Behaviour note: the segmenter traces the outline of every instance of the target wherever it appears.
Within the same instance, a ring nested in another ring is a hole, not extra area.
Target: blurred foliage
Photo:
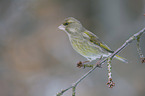
[[[0,68],[0,96],[54,96],[61,89],[67,87],[88,70],[89,69],[80,69],[76,68],[76,62],[86,60],[78,54],[73,50],[65,33],[60,31],[57,27],[61,24],[64,18],[71,16],[76,18],[81,21],[84,26],[89,30],[95,33],[102,40],[114,50],[118,48],[125,40],[133,34],[141,29],[145,26],[145,16],[142,15],[145,13],[145,0],[0,0]],[[112,62],[113,78],[116,85],[112,90],[108,89],[105,84],[107,81],[107,68],[104,64],[102,69],[98,69],[82,82],[77,90],[77,96],[97,96],[95,95],[103,96],[144,96],[145,82],[144,84],[145,78],[144,74],[145,72],[145,65],[141,64],[139,57],[136,50],[136,42],[124,49],[120,55],[126,58],[130,61],[128,64],[121,64],[123,63],[115,60]],[[145,49],[145,45],[144,43],[145,39],[143,36],[141,39],[141,44],[142,49]],[[67,96],[71,94],[70,91],[63,95]]]

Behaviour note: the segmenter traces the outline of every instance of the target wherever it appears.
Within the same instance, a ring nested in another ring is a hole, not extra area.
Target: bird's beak
[[[62,23],[58,28],[61,30],[65,31],[65,27]]]

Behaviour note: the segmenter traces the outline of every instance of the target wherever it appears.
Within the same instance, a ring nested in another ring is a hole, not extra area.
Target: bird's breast
[[[80,54],[85,57],[91,57],[89,58],[93,57],[97,57],[96,58],[102,55],[102,53],[103,53],[101,48],[99,46],[95,45],[92,43],[82,38],[70,38],[71,44],[74,49],[75,50]]]

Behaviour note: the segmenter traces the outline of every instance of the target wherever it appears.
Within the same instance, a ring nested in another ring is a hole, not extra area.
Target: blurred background
[[[62,23],[64,19],[71,16],[80,20],[83,25],[87,29],[93,32],[113,50],[115,50],[119,47],[132,35],[138,31],[145,27],[145,0],[0,0],[0,96],[53,96],[62,89],[66,88],[74,82],[91,68],[80,69],[75,66],[78,61],[85,61],[86,59],[74,51],[71,46],[68,38],[66,33],[58,29],[58,26]],[[129,64],[125,64],[119,61],[115,60],[112,61],[112,69],[113,79],[116,84],[114,88],[110,89],[106,86],[107,78],[107,68],[106,64],[102,65],[103,68],[97,69],[84,80],[81,82],[77,88],[77,96],[145,96],[145,74],[145,64],[141,64],[136,48],[136,42],[133,42],[119,54],[129,60]],[[141,48],[145,56],[145,35],[143,35],[141,39]],[[67,92],[62,96],[71,96],[71,90]],[[95,61],[91,63],[95,65]]]

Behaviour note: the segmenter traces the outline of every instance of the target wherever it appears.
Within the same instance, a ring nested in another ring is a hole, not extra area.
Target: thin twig
[[[137,40],[137,51],[139,55],[142,62],[143,63],[145,63],[145,57],[144,57],[140,47],[140,37],[138,37]]]
[[[116,51],[106,58],[104,58],[101,62],[100,60],[100,65],[104,64],[108,59],[109,57],[111,61],[114,57],[116,55],[120,52],[130,43],[135,40],[139,37],[144,33],[145,33],[145,28],[143,28],[143,29],[132,36],[127,40],[126,41],[121,47],[116,50]],[[73,89],[73,93],[72,96],[75,96],[76,90],[77,85],[84,79],[92,72],[98,67],[98,65],[97,63],[94,67],[85,74],[73,84],[69,87],[64,90],[63,90],[57,94],[57,96],[61,96],[63,93],[72,88]],[[112,79],[109,80],[112,81]]]
[[[108,73],[108,82],[105,84],[107,84],[109,88],[114,88],[112,87],[116,85],[115,84],[112,79],[112,74],[111,70],[112,70],[111,64],[111,60],[109,56],[107,61]]]
[[[57,94],[57,96],[61,96],[64,92],[72,88],[78,87],[76,86],[85,78],[95,69],[100,66],[97,65],[95,66],[85,74],[73,84],[69,87],[64,90],[63,90]],[[102,64],[107,61],[107,58],[104,59],[104,60],[99,63]],[[75,90],[74,89],[74,91],[75,91]],[[74,96],[75,96],[75,95],[74,94]]]
[[[121,51],[130,43],[134,40],[141,36],[144,32],[145,34],[145,28],[144,28],[132,36],[127,40],[126,41],[123,45],[114,52],[110,57],[111,59],[117,54]]]
[[[137,50],[140,57],[141,58],[143,58],[144,57],[141,50],[140,46],[139,42],[140,44],[140,38],[138,36],[137,41]]]

